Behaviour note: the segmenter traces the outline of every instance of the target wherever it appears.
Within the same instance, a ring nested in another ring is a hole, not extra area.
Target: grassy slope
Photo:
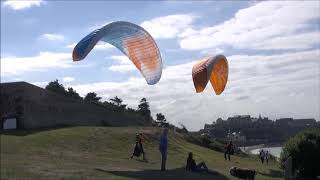
[[[160,133],[160,129],[149,127],[77,127],[37,132],[25,135],[10,135],[1,134],[1,179],[8,179],[16,177],[35,179],[48,179],[49,176],[53,179],[79,179],[89,177],[92,179],[176,179],[181,176],[185,179],[234,179],[228,174],[229,167],[234,166],[252,168],[256,169],[259,173],[256,179],[281,179],[281,172],[278,168],[278,164],[273,161],[267,165],[262,166],[256,158],[244,158],[232,156],[232,162],[225,161],[222,153],[207,149],[187,142],[178,134],[170,133],[169,140],[169,150],[167,166],[169,170],[167,173],[159,172],[160,160],[160,155],[158,151],[158,138]],[[211,170],[217,171],[220,175],[208,175],[186,172],[184,168],[187,154],[190,150],[194,153],[196,162],[205,161]],[[136,132],[144,132],[146,135],[145,150],[147,153],[148,163],[137,160],[130,160],[129,157],[132,152]]]

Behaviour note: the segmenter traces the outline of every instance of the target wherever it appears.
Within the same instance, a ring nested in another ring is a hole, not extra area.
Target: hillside
[[[267,165],[261,166],[257,158],[253,157],[247,158],[232,156],[232,162],[225,161],[222,153],[211,150],[186,142],[182,135],[170,132],[169,139],[169,150],[167,167],[170,170],[166,173],[158,171],[160,164],[160,155],[158,151],[158,140],[160,132],[160,128],[148,127],[74,127],[72,128],[57,129],[45,131],[19,131],[18,134],[14,132],[2,132],[1,137],[1,179],[11,179],[15,178],[28,179],[123,179],[178,179],[178,177],[186,179],[237,179],[230,176],[228,171],[231,166],[254,168],[259,172],[256,179],[281,179],[282,171],[279,170],[277,162],[272,161]],[[217,175],[209,174],[198,174],[184,171],[184,169],[187,153],[190,151],[194,152],[196,162],[205,161],[210,169],[217,172]],[[149,163],[134,159],[129,159],[132,152],[136,132],[143,132],[146,136],[145,149]]]

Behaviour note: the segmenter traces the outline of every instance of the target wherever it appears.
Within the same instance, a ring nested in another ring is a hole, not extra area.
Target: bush
[[[289,156],[292,156],[292,162],[293,171],[298,177],[305,178],[314,178],[320,175],[320,168],[319,164],[320,160],[320,128],[313,129],[309,129],[301,132],[296,135],[288,140],[284,146],[280,157],[281,167],[284,168],[284,163]]]

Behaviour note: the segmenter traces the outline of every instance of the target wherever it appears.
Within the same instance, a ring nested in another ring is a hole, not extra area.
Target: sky
[[[273,120],[284,117],[320,119],[320,1],[180,1],[47,1],[41,0],[20,1],[1,1],[1,82],[25,81],[41,87],[56,79],[66,87],[72,87],[82,96],[89,92],[96,92],[104,101],[118,95],[130,108],[136,108],[140,99],[144,97],[149,101],[153,117],[157,113],[163,113],[169,122],[176,125],[183,124],[190,130],[199,130],[207,123],[211,123],[220,117],[224,119],[236,115],[266,116]],[[132,22],[145,28],[155,40],[160,50],[163,64],[162,79],[155,85],[149,86],[131,61],[112,45],[100,42],[85,59],[79,62],[72,62],[72,50],[76,43],[95,29],[118,20]],[[222,54],[226,56],[229,66],[229,78],[224,93],[216,96],[209,82],[203,93],[196,93],[191,74],[193,64],[200,59],[213,54]]]

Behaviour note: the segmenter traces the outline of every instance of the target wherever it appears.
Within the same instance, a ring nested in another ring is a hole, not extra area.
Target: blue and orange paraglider
[[[116,47],[124,53],[133,63],[142,74],[146,80],[149,85],[155,84],[160,80],[162,72],[162,62],[160,53],[156,43],[149,33],[141,27],[130,22],[118,21],[119,22],[114,22],[97,29],[89,34],[80,41],[74,48],[72,56],[74,61],[79,61],[85,58],[98,42],[99,41],[103,41],[111,44]]]
[[[215,56],[211,56],[203,59],[199,61],[193,66],[192,73],[193,80],[196,91],[198,93],[202,92],[205,88],[209,80],[210,80],[212,86],[214,90],[217,95],[221,94],[224,90],[227,83],[228,77],[228,62],[225,56],[221,55],[217,55]]]

